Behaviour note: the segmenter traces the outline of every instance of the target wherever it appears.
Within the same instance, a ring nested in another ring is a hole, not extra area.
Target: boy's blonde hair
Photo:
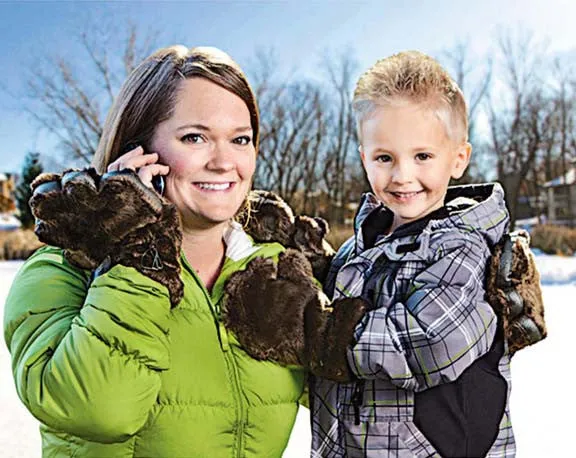
[[[353,105],[359,135],[362,121],[378,106],[386,105],[404,101],[409,101],[421,104],[432,110],[445,127],[448,138],[458,143],[465,143],[468,138],[468,120],[466,103],[461,90],[445,69],[434,59],[418,51],[408,51],[399,53],[378,61],[359,78],[354,94]]]

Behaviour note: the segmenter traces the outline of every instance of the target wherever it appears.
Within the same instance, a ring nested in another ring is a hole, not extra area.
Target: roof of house
[[[562,176],[553,179],[544,184],[543,187],[555,187],[563,185],[571,185],[576,183],[576,168],[572,168],[572,169]]]

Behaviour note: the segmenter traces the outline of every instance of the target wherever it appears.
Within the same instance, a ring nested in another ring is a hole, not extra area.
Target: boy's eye
[[[417,159],[421,161],[425,161],[431,158],[432,156],[431,154],[426,152],[421,152],[423,153],[418,153],[416,156]]]
[[[386,154],[382,154],[376,157],[376,161],[379,162],[386,163],[391,161],[392,159],[392,157],[390,155]]]
[[[201,134],[193,133],[192,133],[184,135],[181,139],[181,141],[189,143],[202,143],[205,141]]]
[[[246,145],[248,145],[251,141],[252,140],[250,136],[242,136],[235,138],[233,141],[233,143],[243,146]]]

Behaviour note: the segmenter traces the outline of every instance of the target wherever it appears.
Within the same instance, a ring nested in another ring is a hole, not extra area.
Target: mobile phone
[[[164,196],[165,185],[165,181],[163,175],[156,175],[152,177],[152,185],[154,189],[160,196]],[[121,154],[124,154],[140,146],[140,144],[136,142],[131,142],[127,144],[122,150]]]
[[[164,196],[165,185],[165,181],[163,176],[161,175],[156,175],[152,177],[152,185],[153,187],[160,196]]]

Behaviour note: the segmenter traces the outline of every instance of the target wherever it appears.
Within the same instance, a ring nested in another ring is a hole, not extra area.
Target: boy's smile
[[[460,178],[468,164],[471,148],[468,143],[458,144],[448,138],[446,127],[429,106],[405,100],[397,100],[394,104],[379,106],[360,124],[361,142],[360,151],[364,167],[373,192],[394,214],[394,220],[390,231],[395,230],[398,226],[421,218],[442,206],[450,178]]]

